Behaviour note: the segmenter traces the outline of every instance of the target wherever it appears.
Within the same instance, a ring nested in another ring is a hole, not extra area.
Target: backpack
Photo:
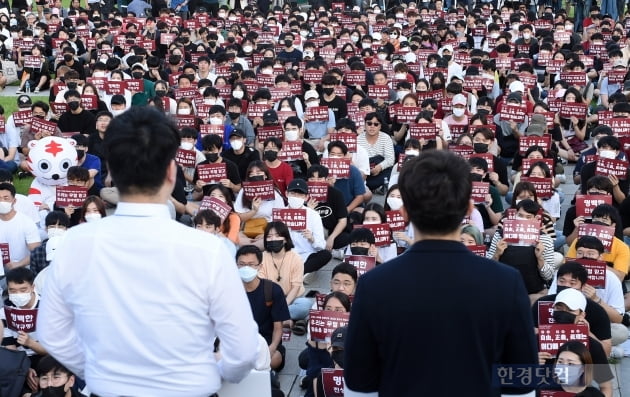
[[[30,368],[30,360],[24,351],[15,351],[0,347],[0,397],[16,397],[20,396]]]
[[[274,284],[272,281],[265,279],[261,279],[263,286],[265,303],[266,307],[271,307],[273,304],[273,295],[272,297],[273,285]],[[0,397],[4,397],[1,394]]]

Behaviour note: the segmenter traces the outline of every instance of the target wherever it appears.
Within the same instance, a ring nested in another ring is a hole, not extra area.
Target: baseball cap
[[[334,347],[342,348],[344,347],[345,339],[347,332],[347,326],[343,326],[336,329],[335,329],[331,335],[331,346]]]
[[[30,97],[27,95],[20,95],[19,97],[18,95],[17,101],[18,107],[29,107],[32,105],[32,101]]]
[[[517,80],[510,83],[509,87],[509,91],[513,93],[514,92],[524,92],[525,90],[524,84],[521,82]]]
[[[315,98],[319,98],[319,95],[317,91],[315,90],[307,90],[305,94],[305,101]]]
[[[272,109],[268,109],[270,110],[265,111],[262,118],[264,123],[274,123],[278,121],[278,117],[276,111]]]
[[[245,135],[244,131],[238,128],[235,128],[230,134],[229,136],[230,138],[235,136],[242,137],[243,137],[244,139]]]
[[[526,131],[526,135],[529,136],[542,136],[544,133],[545,126],[543,124],[535,123],[530,123]]]
[[[613,63],[613,67],[627,67],[627,63],[622,60],[624,59],[618,59]]]
[[[554,304],[562,303],[566,305],[570,310],[575,310],[579,309],[585,312],[586,304],[587,304],[586,299],[581,291],[579,291],[573,288],[566,288],[557,294],[555,299]]]
[[[508,102],[511,100],[515,100],[519,102],[520,104],[522,101],[522,97],[520,93],[516,92],[513,92],[508,95],[506,102]]]
[[[139,62],[132,64],[131,70],[133,70],[139,68],[143,70],[144,71],[148,71],[148,68],[143,64]]]
[[[308,194],[308,186],[306,181],[298,178],[299,179],[293,179],[289,184],[287,188],[287,191],[296,191],[304,194]]]
[[[466,105],[467,103],[467,98],[462,94],[458,94],[453,97],[452,102],[453,105]]]
[[[124,96],[120,94],[116,94],[112,96],[110,102],[111,104],[126,105],[126,100]]]

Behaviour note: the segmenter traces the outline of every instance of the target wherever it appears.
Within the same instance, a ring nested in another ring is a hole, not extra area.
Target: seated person
[[[31,251],[30,258],[30,268],[33,272],[35,276],[50,264],[50,260],[48,259],[46,254],[47,250],[47,244],[50,238],[63,236],[68,228],[70,227],[70,219],[64,212],[58,211],[52,211],[45,217],[45,225],[47,234],[47,238],[43,240],[40,246]]]
[[[72,186],[83,187],[87,189],[90,182],[90,174],[87,169],[79,166],[73,166],[68,169],[67,178],[68,186]],[[71,205],[64,208],[58,207],[55,203],[54,210],[57,211],[63,211],[70,219],[69,227],[79,225],[81,218],[80,207],[75,207]]]
[[[39,392],[31,394],[25,394],[24,397],[56,396],[71,397],[77,397],[84,396],[74,387],[77,380],[74,374],[50,355],[45,355],[39,362],[36,368]]]
[[[193,226],[197,229],[213,235],[220,239],[224,244],[229,253],[234,254],[236,253],[236,247],[234,243],[224,236],[221,232],[221,219],[214,211],[207,209],[198,212],[193,219]]]
[[[333,183],[335,188],[339,189],[343,195],[345,204],[348,212],[358,209],[363,205],[367,189],[361,173],[352,163],[350,166],[350,176],[346,179],[336,178]],[[333,141],[328,144],[328,158],[346,158],[348,151],[347,146],[341,141]]]
[[[376,258],[376,265],[383,263],[382,259],[380,258],[378,249],[375,244],[375,237],[371,230],[366,228],[354,228],[350,234],[350,243],[345,255],[348,255],[348,249],[352,255],[357,255],[372,256]]]

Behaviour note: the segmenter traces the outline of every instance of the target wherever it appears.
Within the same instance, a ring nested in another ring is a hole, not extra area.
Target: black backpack
[[[6,349],[7,348],[0,347],[0,397],[16,397],[20,396],[27,377],[30,366],[30,360],[25,352]]]

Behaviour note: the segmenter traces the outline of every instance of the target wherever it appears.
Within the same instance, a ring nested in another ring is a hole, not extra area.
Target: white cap
[[[525,88],[523,83],[517,80],[516,80],[509,84],[509,91],[512,92],[525,92]]]
[[[453,105],[466,105],[467,103],[467,98],[462,94],[458,94],[453,97],[452,102]]]
[[[319,98],[319,95],[317,91],[315,90],[307,90],[304,97],[305,99],[305,101],[315,98]]]
[[[371,35],[373,39],[378,41],[382,39],[382,36],[380,32],[373,32],[375,33],[371,33],[373,34]]]
[[[566,288],[557,294],[554,304],[562,303],[566,305],[570,310],[575,310],[579,309],[585,311],[586,306],[587,302],[582,292],[577,290],[573,288]]]
[[[405,54],[405,62],[408,63],[415,63],[417,59],[416,55],[412,52],[409,52]]]

